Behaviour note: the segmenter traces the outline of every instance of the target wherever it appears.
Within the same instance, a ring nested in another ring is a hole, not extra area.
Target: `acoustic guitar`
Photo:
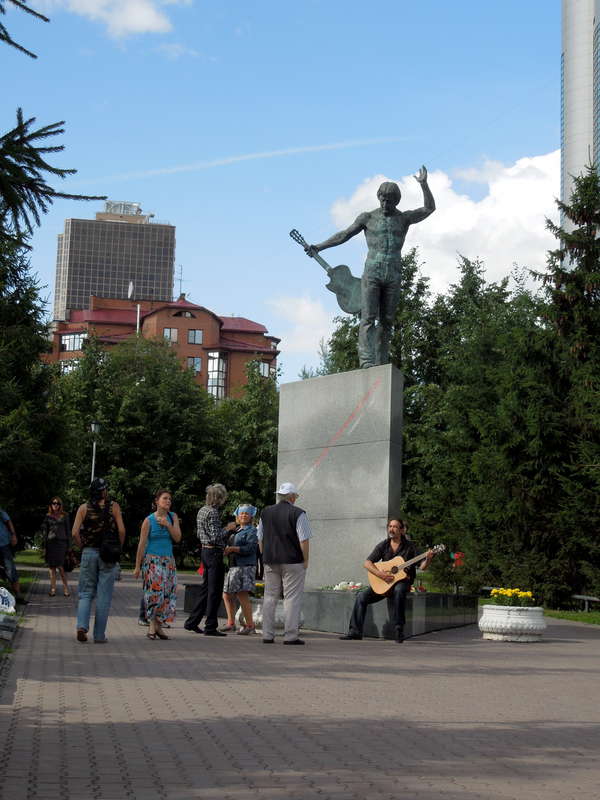
[[[329,280],[325,287],[335,294],[340,307],[344,312],[352,314],[361,314],[361,279],[353,276],[348,266],[344,265],[332,267],[316,252],[307,252],[308,255],[316,260],[328,274]],[[304,248],[309,246],[298,230],[294,229],[289,233],[290,237]]]
[[[407,561],[401,556],[397,556],[387,561],[376,562],[375,566],[382,571],[390,573],[395,579],[389,583],[369,572],[367,573],[370,585],[374,592],[378,594],[384,594],[390,590],[397,582],[408,577],[406,570],[411,566],[424,560],[428,551],[426,551],[421,554]],[[447,548],[444,544],[439,544],[429,549],[435,554],[442,552]]]

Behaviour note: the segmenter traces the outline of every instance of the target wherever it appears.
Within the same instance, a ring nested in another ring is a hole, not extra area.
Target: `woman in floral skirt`
[[[177,582],[175,561],[173,555],[173,543],[181,541],[181,531],[177,515],[170,511],[172,500],[171,493],[164,488],[156,493],[154,501],[155,511],[145,519],[142,524],[134,574],[135,579],[142,575],[143,579],[146,614],[149,623],[148,638],[153,640],[170,638],[162,630],[162,624],[174,621],[176,609],[176,590]]]

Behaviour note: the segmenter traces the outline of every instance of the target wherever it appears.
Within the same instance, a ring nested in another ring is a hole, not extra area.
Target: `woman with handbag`
[[[47,513],[42,523],[41,530],[46,562],[50,573],[50,587],[49,596],[54,597],[56,593],[57,571],[59,571],[63,587],[63,593],[65,597],[70,597],[70,591],[64,567],[66,557],[70,544],[70,523],[68,514],[64,511],[62,502],[59,497],[53,497],[50,502]]]
[[[236,596],[240,603],[244,620],[244,625],[237,633],[241,635],[247,635],[256,633],[252,615],[252,607],[249,593],[255,591],[258,544],[256,527],[252,523],[258,509],[250,504],[240,504],[234,512],[239,526],[236,532],[230,538],[229,542],[224,551],[225,556],[229,556],[229,570],[225,578],[223,597],[224,604],[227,612],[227,625],[220,630],[227,633],[236,631],[235,621],[236,605]]]
[[[119,505],[108,498],[108,485],[103,478],[95,478],[90,485],[90,500],[79,507],[72,532],[73,539],[82,550],[78,590],[79,598],[77,614],[77,640],[82,643],[87,641],[92,601],[96,600],[93,638],[95,643],[103,643],[107,641],[105,633],[109,614],[120,551],[125,539],[125,529]]]
[[[169,638],[161,629],[164,624],[174,622],[176,610],[176,589],[177,585],[176,566],[173,554],[173,542],[178,543],[181,539],[179,519],[175,513],[170,511],[172,500],[171,492],[161,488],[155,495],[153,506],[155,510],[142,523],[134,573],[136,579],[142,574],[143,579],[145,612],[149,627],[147,638],[165,640]]]

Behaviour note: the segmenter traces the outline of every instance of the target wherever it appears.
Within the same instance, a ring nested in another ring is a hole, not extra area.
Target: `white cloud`
[[[307,296],[300,297],[295,296],[280,296],[267,300],[267,304],[271,307],[277,316],[281,318],[282,324],[278,326],[278,336],[282,338],[281,347],[283,352],[305,354],[311,362],[315,361],[321,339],[328,340],[333,330],[333,316],[320,302]]]
[[[431,172],[429,182],[436,201],[437,211],[426,220],[409,229],[405,249],[417,245],[424,264],[423,272],[431,278],[431,286],[436,291],[442,291],[457,278],[457,253],[473,259],[478,257],[485,262],[488,279],[497,280],[509,274],[514,263],[536,269],[543,268],[547,250],[554,246],[555,240],[545,229],[545,217],[558,218],[554,199],[559,193],[560,150],[545,155],[522,158],[509,166],[489,161],[480,168],[463,169],[454,173],[455,177],[487,185],[487,194],[480,200],[473,200],[466,194],[459,194],[453,186],[451,177],[442,171]],[[337,199],[330,212],[337,228],[348,226],[360,212],[376,207],[376,190],[383,180],[393,180],[381,174],[362,181],[351,197]],[[398,181],[402,192],[401,208],[414,208],[423,205],[420,188],[412,176],[405,176]],[[355,264],[352,270],[358,275],[361,271],[361,265]]]
[[[169,43],[162,43],[155,49],[171,60],[177,60],[185,56],[195,58],[199,57],[200,53],[195,49],[176,42]]]
[[[111,36],[121,37],[133,34],[150,33],[165,33],[172,29],[171,22],[162,9],[166,5],[190,5],[192,0],[46,0],[45,7],[59,7],[106,25]]]

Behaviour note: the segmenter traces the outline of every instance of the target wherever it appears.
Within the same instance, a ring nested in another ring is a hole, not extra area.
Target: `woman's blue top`
[[[236,532],[232,545],[240,548],[240,552],[234,554],[236,566],[247,566],[256,565],[257,561],[258,540],[257,535],[257,530],[253,525],[249,525]]]
[[[173,556],[172,538],[167,528],[159,524],[154,513],[147,517],[149,524],[149,531],[145,555],[151,555],[167,557],[168,556]],[[173,515],[169,514],[168,522],[172,524],[174,520]]]

